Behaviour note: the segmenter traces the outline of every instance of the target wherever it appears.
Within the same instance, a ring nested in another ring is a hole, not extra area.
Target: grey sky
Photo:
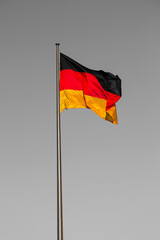
[[[1,135],[0,140],[0,240],[56,239],[56,137],[55,114],[56,110],[55,101],[55,42],[60,42],[60,50],[64,53],[85,66],[94,69],[102,69],[118,75],[122,80],[122,98],[117,104],[119,125],[115,126],[105,121],[89,110],[80,109],[64,111],[62,115],[62,146],[63,180],[64,236],[65,240],[97,239],[124,240],[160,240],[160,234],[160,186],[159,117],[159,93],[160,33],[159,29],[160,21],[160,1],[138,0],[131,1],[123,0],[83,0],[79,1],[49,0],[20,0],[6,1],[0,0],[0,7],[0,131]]]

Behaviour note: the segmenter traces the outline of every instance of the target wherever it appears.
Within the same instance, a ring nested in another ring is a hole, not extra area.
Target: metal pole
[[[59,43],[56,43],[56,80],[57,78],[56,83],[57,101],[57,141],[57,240],[63,240],[63,220],[62,203],[62,179],[61,160],[61,138],[60,119],[60,70],[59,51]]]

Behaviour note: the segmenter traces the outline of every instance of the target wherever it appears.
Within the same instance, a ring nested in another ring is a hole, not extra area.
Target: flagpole
[[[62,202],[62,179],[61,160],[61,138],[60,119],[60,69],[59,50],[59,43],[54,44],[56,45],[56,96],[57,104],[56,102],[57,108],[57,240],[63,240],[63,219]]]

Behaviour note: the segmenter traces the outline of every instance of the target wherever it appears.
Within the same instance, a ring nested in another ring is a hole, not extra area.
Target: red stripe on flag
[[[65,69],[67,70],[61,70],[60,73],[60,91],[68,89],[69,90],[80,90],[84,92],[84,95],[88,95],[90,96],[99,98],[107,100],[107,106],[111,106],[112,105],[120,99],[120,96],[113,94],[104,90],[100,84],[97,78],[92,74],[84,72],[77,72],[73,70],[69,69]]]

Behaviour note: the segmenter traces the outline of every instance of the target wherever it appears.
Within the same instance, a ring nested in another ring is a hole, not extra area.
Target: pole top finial
[[[55,43],[56,47],[58,45],[59,47],[60,43]]]

